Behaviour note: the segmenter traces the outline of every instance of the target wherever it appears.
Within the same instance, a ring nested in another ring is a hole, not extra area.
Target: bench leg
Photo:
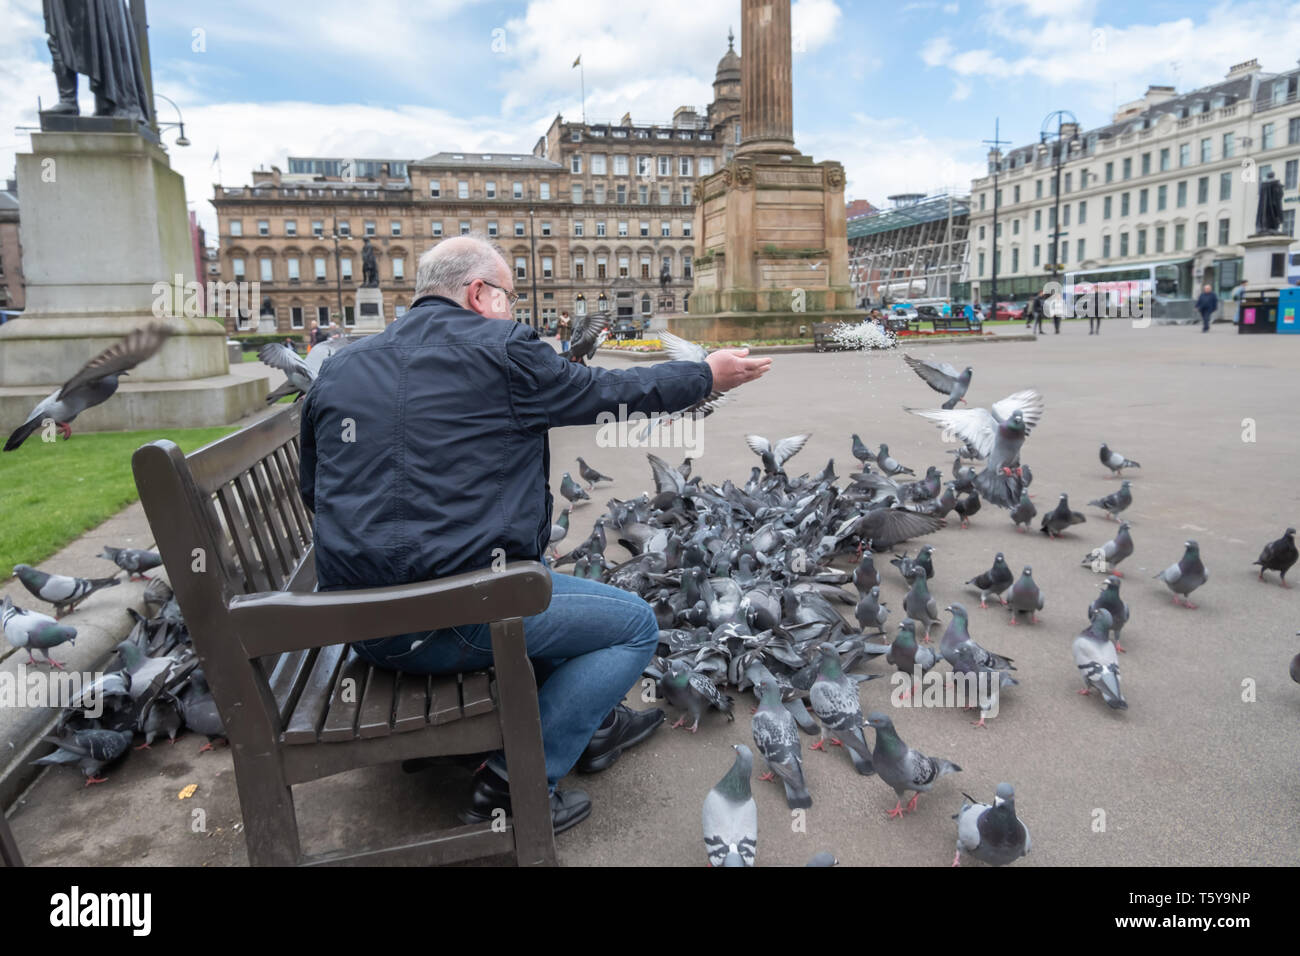
[[[301,861],[301,850],[291,787],[284,783],[277,747],[276,733],[263,713],[253,713],[258,709],[245,704],[245,719],[259,725],[250,727],[247,722],[228,727],[249,862],[253,866],[297,866]]]
[[[504,748],[509,775],[517,864],[522,865],[556,865],[557,861],[546,774],[536,682],[532,666],[527,657],[522,619],[516,618],[490,625]]]
[[[24,865],[11,831],[3,812],[3,808],[0,808],[0,867],[20,867]]]

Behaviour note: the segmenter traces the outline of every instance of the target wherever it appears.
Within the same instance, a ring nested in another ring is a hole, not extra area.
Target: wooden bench
[[[932,319],[932,326],[935,332],[942,330],[947,331],[982,331],[982,325],[978,320],[968,319],[962,314],[954,313],[948,316],[937,316]]]
[[[2,808],[0,808],[0,868],[7,867],[20,867],[24,865],[22,859]]]
[[[297,404],[187,456],[172,441],[160,440],[138,448],[133,457],[134,475],[143,505],[231,744],[249,859],[253,865],[443,863],[513,852],[517,863],[554,865],[556,859],[534,674],[525,649],[522,617],[543,611],[550,601],[550,572],[536,561],[389,588],[316,592],[312,521],[298,490],[300,408]],[[423,757],[481,752],[504,748],[510,772],[513,824],[488,822],[411,836],[390,847],[344,848],[307,857],[300,846],[292,786],[363,767]],[[490,623],[494,667],[489,671],[430,677],[372,668],[347,647],[350,642],[471,623]]]
[[[833,337],[834,330],[842,323],[834,322],[816,323],[812,326],[815,350],[821,352],[839,350],[846,348]]]

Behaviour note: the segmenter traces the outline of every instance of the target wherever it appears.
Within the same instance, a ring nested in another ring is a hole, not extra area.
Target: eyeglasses
[[[468,287],[474,281],[481,281],[485,284],[506,293],[509,305],[512,309],[521,297],[518,293],[507,290],[500,286],[486,279],[480,279],[476,280],[470,280],[463,284]]]

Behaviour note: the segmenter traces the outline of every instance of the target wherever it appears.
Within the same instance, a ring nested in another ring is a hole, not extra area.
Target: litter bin
[[[1281,334],[1300,334],[1300,287],[1289,287],[1280,291],[1279,296],[1277,314],[1276,331]]]
[[[1277,332],[1278,290],[1264,290],[1263,292],[1249,293],[1242,297],[1237,327],[1239,334],[1272,333]]]

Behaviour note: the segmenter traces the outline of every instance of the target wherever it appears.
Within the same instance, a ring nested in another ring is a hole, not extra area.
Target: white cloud
[[[951,101],[956,102],[960,102],[968,99],[972,92],[972,88],[970,84],[964,80],[959,79],[954,82],[953,92],[950,97]]]

